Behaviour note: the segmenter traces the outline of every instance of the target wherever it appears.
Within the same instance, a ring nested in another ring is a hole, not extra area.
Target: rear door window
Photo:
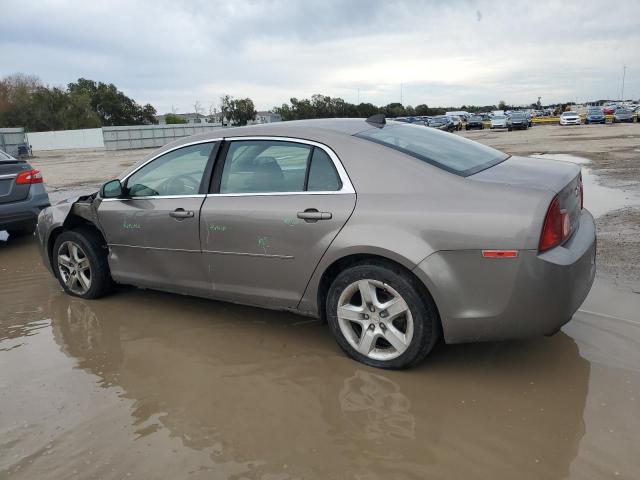
[[[236,140],[229,144],[221,176],[219,193],[224,194],[296,193],[307,191],[336,191],[341,190],[342,184],[331,158],[323,149],[302,143],[274,140]]]

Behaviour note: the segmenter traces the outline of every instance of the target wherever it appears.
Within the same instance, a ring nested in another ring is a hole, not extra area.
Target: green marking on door
[[[123,228],[126,229],[140,229],[142,228],[140,224],[136,223],[129,223],[125,221],[123,221]]]

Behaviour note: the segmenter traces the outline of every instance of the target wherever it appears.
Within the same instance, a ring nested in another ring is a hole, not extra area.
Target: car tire
[[[52,264],[56,278],[67,294],[86,299],[95,299],[103,296],[110,291],[113,285],[113,281],[111,277],[107,259],[107,253],[103,246],[104,242],[99,234],[95,230],[88,228],[80,228],[69,230],[62,233],[57,237],[52,250]]]
[[[341,349],[351,358],[369,366],[386,369],[402,369],[416,364],[425,358],[440,337],[440,323],[437,309],[430,295],[416,279],[396,265],[381,261],[371,261],[354,265],[338,274],[329,289],[326,301],[327,320],[333,335]],[[385,304],[389,305],[393,301],[397,301],[396,305],[400,305],[391,322],[385,315],[386,309],[379,307]],[[362,288],[371,300],[368,308],[363,301]],[[394,345],[386,339],[391,338]]]

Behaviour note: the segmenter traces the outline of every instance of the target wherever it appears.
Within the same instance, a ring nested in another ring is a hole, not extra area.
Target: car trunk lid
[[[30,184],[20,185],[16,184],[16,177],[23,172],[31,169],[28,163],[18,160],[12,159],[10,160],[4,160],[0,161],[0,204],[15,202],[25,200],[29,194]]]
[[[558,160],[512,156],[503,162],[467,178],[476,181],[499,183],[521,188],[529,188],[541,190],[549,190],[557,195],[561,210],[565,210],[568,215],[572,232],[576,230],[579,222],[582,205],[582,197],[580,167],[574,163]]]

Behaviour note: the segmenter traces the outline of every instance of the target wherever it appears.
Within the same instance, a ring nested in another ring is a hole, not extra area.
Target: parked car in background
[[[632,110],[624,108],[618,108],[614,114],[613,123],[620,123],[624,122],[629,123],[633,122],[634,118],[634,114]]]
[[[605,105],[602,109],[604,114],[607,115],[613,115],[616,111],[616,106],[614,105]]]
[[[529,128],[529,118],[527,114],[522,112],[513,112],[510,117],[510,129],[525,129],[525,130]]]
[[[428,126],[436,129],[451,132],[458,130],[454,122],[450,117],[446,116],[434,116],[429,121]]]
[[[483,118],[479,115],[471,115],[467,121],[465,127],[466,130],[476,129],[480,129],[480,130],[484,129],[484,127]]]
[[[586,124],[591,124],[595,123],[606,124],[606,118],[602,108],[598,107],[592,107],[587,110],[585,121]]]
[[[113,282],[299,313],[325,319],[339,346],[353,359],[379,368],[403,368],[417,363],[427,355],[442,334],[447,343],[514,339],[553,334],[569,321],[587,295],[595,277],[595,226],[593,216],[583,208],[580,166],[568,162],[515,157],[462,137],[399,122],[386,122],[382,114],[366,119],[324,119],[275,123],[213,131],[177,140],[154,152],[94,193],[46,208],[39,216],[38,235],[41,258],[69,295],[91,300],[107,293]]]
[[[564,126],[567,125],[581,125],[581,117],[577,112],[573,111],[566,111],[561,114],[559,123]]]
[[[460,116],[456,115],[451,115],[447,117],[449,117],[453,123],[455,127],[455,130],[461,130],[463,126],[462,118]]]
[[[511,129],[510,124],[510,119],[506,115],[502,114],[494,114],[491,119],[490,129]]]
[[[0,230],[5,230],[12,236],[23,234],[30,234],[34,231],[40,211],[50,205],[48,195],[44,187],[42,176],[38,170],[32,168],[25,160],[17,159],[0,150]]]

